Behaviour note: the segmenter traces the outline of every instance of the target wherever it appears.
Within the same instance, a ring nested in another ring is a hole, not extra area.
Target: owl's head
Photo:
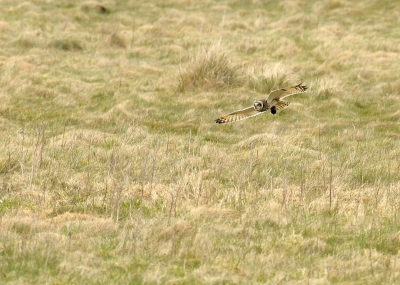
[[[264,104],[263,101],[259,100],[257,101],[255,101],[254,104],[254,109],[258,111],[260,111],[264,108]]]

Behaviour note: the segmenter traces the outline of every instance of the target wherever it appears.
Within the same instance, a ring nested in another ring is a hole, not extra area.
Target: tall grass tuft
[[[248,84],[249,88],[258,92],[263,93],[269,92],[272,90],[284,87],[297,82],[299,79],[290,68],[281,63],[277,63],[273,65],[269,66],[263,64],[253,65],[249,67],[247,74],[248,74]]]
[[[194,90],[198,89],[205,90],[221,90],[239,85],[241,80],[238,74],[238,66],[232,63],[228,55],[228,51],[223,48],[220,44],[214,44],[202,50],[195,56],[190,58],[189,62],[179,71],[178,80],[178,91],[183,92],[187,90]]]

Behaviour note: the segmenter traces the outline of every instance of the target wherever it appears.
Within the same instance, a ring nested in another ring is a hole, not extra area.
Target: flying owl
[[[255,101],[252,106],[245,109],[234,112],[219,118],[214,121],[219,124],[234,122],[241,120],[264,113],[268,110],[273,114],[276,114],[277,110],[279,110],[289,106],[291,103],[284,101],[279,100],[298,93],[306,92],[307,87],[301,83],[293,87],[271,91],[267,99],[263,99]]]

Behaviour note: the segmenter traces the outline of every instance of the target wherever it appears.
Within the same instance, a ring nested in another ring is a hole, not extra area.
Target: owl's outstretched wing
[[[221,124],[225,123],[229,123],[241,120],[254,116],[258,115],[264,112],[265,111],[259,111],[255,110],[253,106],[245,109],[233,112],[227,115],[221,117],[215,120],[216,123]]]
[[[290,104],[290,102],[284,101],[278,101],[275,105],[276,110],[280,110],[289,106]]]
[[[273,105],[270,109],[271,113],[275,115],[278,109],[279,110],[280,110],[289,106],[291,102],[281,101],[280,100],[276,102],[275,105]]]
[[[278,90],[271,91],[267,100],[268,104],[273,105],[277,101],[284,98],[298,93],[302,93],[306,91],[308,86],[302,85],[304,83],[301,83],[297,85],[292,87],[286,88],[287,89],[283,88]]]

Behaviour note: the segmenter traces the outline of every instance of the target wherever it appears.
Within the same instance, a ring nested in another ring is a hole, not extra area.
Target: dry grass
[[[229,59],[229,53],[223,49],[220,44],[215,44],[203,50],[200,50],[197,55],[189,60],[185,67],[180,70],[178,78],[178,91],[187,91],[199,89],[206,91],[209,90],[222,90],[231,87],[238,86],[240,83],[239,75],[237,73],[238,67],[232,64],[232,63]]]
[[[0,7],[0,199],[0,284],[398,284],[400,280],[400,158],[400,100],[398,20],[399,11],[393,1],[313,1],[293,0],[280,2],[138,1],[70,3],[66,1],[3,1]],[[213,118],[247,106],[273,89],[302,82],[309,86],[309,92],[290,97],[291,106],[274,116],[266,114],[230,125],[215,125]]]
[[[299,76],[290,67],[286,66],[280,62],[272,64],[252,65],[248,71],[248,82],[249,88],[258,92],[263,93],[268,93],[272,90],[282,88],[282,86],[290,86],[295,82],[300,82]]]

